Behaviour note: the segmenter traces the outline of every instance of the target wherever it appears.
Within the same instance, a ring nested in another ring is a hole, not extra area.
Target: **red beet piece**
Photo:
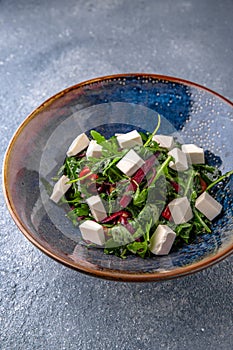
[[[118,221],[132,234],[136,233],[135,232],[135,230],[131,224],[131,223],[128,222],[128,218],[123,216],[121,216]]]
[[[166,206],[166,207],[162,213],[161,215],[167,220],[170,220],[171,218],[171,214],[170,210],[168,206]]]
[[[170,182],[176,193],[178,193],[180,189],[180,187],[178,183],[174,181],[170,180]]]
[[[200,177],[199,176],[202,193],[203,192],[205,191],[207,187],[207,183]]]
[[[100,222],[102,223],[106,223],[115,222],[117,220],[121,217],[128,218],[126,217],[131,217],[131,214],[128,212],[124,210],[119,210],[121,211],[118,211],[105,218]]]
[[[154,153],[151,157],[147,159],[143,165],[135,174],[131,179],[131,183],[130,184],[126,190],[126,192],[132,192],[136,191],[137,187],[137,184],[140,184],[146,175],[154,165],[155,161],[159,154],[159,152]],[[132,199],[132,196],[128,194],[126,194],[121,198],[120,203],[121,207],[125,208],[129,204]]]

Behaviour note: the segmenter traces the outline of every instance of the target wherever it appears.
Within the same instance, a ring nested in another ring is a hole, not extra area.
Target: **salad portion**
[[[136,254],[143,258],[155,255],[165,255],[185,244],[189,244],[199,235],[206,233],[211,233],[211,222],[222,212],[222,206],[209,191],[213,187],[226,177],[232,175],[233,171],[222,175],[219,169],[205,163],[204,149],[193,144],[180,144],[171,136],[157,134],[159,123],[153,133],[145,133],[134,130],[124,134],[116,134],[108,139],[95,130],[91,130],[89,138],[85,133],[80,134],[72,143],[68,149],[66,158],[58,173],[51,198],[56,204],[68,203],[71,209],[67,215],[74,225],[79,227],[84,243],[91,247],[102,247],[106,254],[112,254],[124,258],[131,254]]]

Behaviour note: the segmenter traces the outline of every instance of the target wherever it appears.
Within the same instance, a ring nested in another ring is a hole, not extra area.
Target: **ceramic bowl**
[[[104,254],[102,249],[88,248],[81,244],[80,233],[67,218],[63,209],[49,200],[49,192],[53,183],[52,179],[63,162],[68,147],[73,139],[80,133],[94,128],[102,132],[108,137],[117,132],[126,132],[135,128],[153,132],[158,112],[162,117],[160,133],[175,134],[187,143],[195,143],[204,148],[210,163],[216,165],[224,172],[231,170],[233,166],[232,138],[233,132],[233,104],[215,92],[191,82],[176,78],[147,74],[124,74],[98,78],[72,86],[50,98],[28,116],[15,133],[7,150],[4,161],[4,192],[8,208],[15,222],[26,237],[37,247],[49,256],[66,265],[84,273],[103,278],[121,281],[158,281],[185,275],[201,270],[221,260],[233,251],[233,177],[216,188],[216,196],[223,206],[224,214],[214,222],[211,234],[203,234],[194,242],[169,255],[144,259],[134,256],[124,259]]]

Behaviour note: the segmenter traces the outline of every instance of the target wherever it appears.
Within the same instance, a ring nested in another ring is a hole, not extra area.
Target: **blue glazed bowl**
[[[208,162],[217,166],[225,173],[233,168],[233,153],[231,147],[233,131],[233,104],[225,98],[206,88],[190,82],[175,78],[148,74],[127,74],[97,78],[71,87],[50,98],[25,119],[14,135],[6,153],[4,163],[4,193],[9,210],[18,227],[31,242],[45,253],[60,262],[79,271],[99,277],[121,281],[158,281],[185,275],[198,271],[221,260],[231,253],[233,249],[233,177],[215,187],[215,194],[223,206],[223,214],[212,224],[212,233],[200,236],[193,244],[183,246],[181,249],[166,256],[143,259],[132,255],[125,260],[104,254],[102,249],[87,248],[81,242],[80,233],[65,216],[64,210],[50,201],[49,196],[53,183],[51,179],[64,161],[66,151],[72,140],[80,133],[95,129],[109,137],[116,132],[126,132],[133,129],[153,131],[156,123],[158,113],[163,117],[159,133],[175,134],[182,142],[195,143],[205,149]]]

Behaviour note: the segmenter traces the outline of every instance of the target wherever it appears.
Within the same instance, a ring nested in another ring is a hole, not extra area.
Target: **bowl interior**
[[[224,207],[224,215],[213,223],[212,233],[201,236],[193,243],[167,256],[144,259],[132,256],[125,260],[104,254],[102,249],[87,249],[81,242],[80,233],[65,216],[64,209],[51,202],[49,198],[53,184],[52,178],[63,163],[67,149],[73,139],[80,133],[95,129],[109,137],[116,132],[126,132],[134,129],[154,131],[159,112],[162,118],[159,134],[174,134],[181,142],[195,143],[205,149],[208,162],[217,166],[224,172],[232,170],[233,154],[230,147],[233,133],[233,107],[231,103],[215,93],[191,83],[172,78],[149,75],[124,75],[98,79],[74,86],[54,96],[32,113],[18,129],[9,147],[5,158],[4,175],[4,184],[7,203],[14,220],[26,236],[38,247],[57,260],[81,271],[102,277],[127,280],[140,280],[142,276],[149,280],[163,279],[196,271],[226,256],[233,248],[233,178],[229,179],[215,189],[217,198]]]

